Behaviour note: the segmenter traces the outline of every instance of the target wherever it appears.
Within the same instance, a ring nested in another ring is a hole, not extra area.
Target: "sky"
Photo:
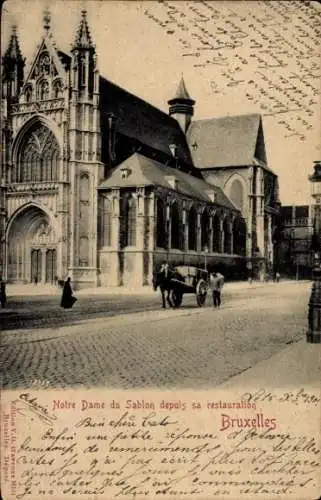
[[[27,60],[26,71],[35,54],[43,33],[43,10],[49,7],[51,15],[51,30],[58,47],[69,53],[79,21],[82,9],[86,9],[91,34],[97,50],[99,70],[102,75],[124,88],[168,113],[167,102],[174,94],[182,73],[191,97],[196,101],[194,118],[198,119],[256,112],[261,112],[255,104],[243,99],[236,89],[224,87],[224,78],[215,66],[205,70],[195,68],[192,58],[184,57],[181,44],[143,13],[147,10],[157,12],[157,1],[112,1],[106,0],[98,1],[58,0],[49,2],[44,0],[9,0],[4,3],[2,17],[2,53],[5,49],[9,38],[12,24],[16,24],[22,53]],[[276,126],[274,117],[264,116],[263,122],[268,162],[269,166],[279,177],[281,201],[283,205],[292,204],[305,204],[310,202],[310,184],[307,176],[313,172],[313,161],[321,160],[320,141],[321,136],[320,93],[317,97],[318,104],[311,122],[313,126],[305,141],[301,142],[295,137],[286,138]],[[256,12],[255,2],[233,1],[235,9],[247,9],[247,16]],[[224,92],[213,92],[213,81],[218,83],[220,88],[225,88]],[[225,1],[213,1],[217,9],[224,8]],[[173,5],[178,4],[187,6],[198,2],[178,2],[172,1]],[[320,58],[315,60],[320,64]]]

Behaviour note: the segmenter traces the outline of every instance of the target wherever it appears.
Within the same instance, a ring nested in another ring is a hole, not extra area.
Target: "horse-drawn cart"
[[[155,291],[159,285],[162,293],[163,307],[166,307],[165,296],[165,291],[167,291],[167,302],[173,307],[179,307],[182,302],[184,294],[195,294],[197,305],[201,308],[205,303],[209,285],[209,276],[207,271],[193,266],[178,266],[174,268],[169,268],[166,272],[162,270],[156,274],[154,285]]]
[[[195,294],[197,304],[200,308],[205,304],[208,290],[208,273],[206,270],[190,266],[179,266],[174,269],[177,273],[177,278],[175,277],[171,278],[171,283],[173,287],[172,294],[172,298],[175,305],[177,307],[182,304],[183,294]]]

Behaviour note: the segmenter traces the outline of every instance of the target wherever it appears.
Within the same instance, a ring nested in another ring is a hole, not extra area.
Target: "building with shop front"
[[[311,245],[313,230],[313,222],[312,205],[305,205],[297,206],[293,205],[291,206],[282,206],[280,210],[280,242],[278,254],[278,270],[282,277],[287,277],[297,279],[311,279],[312,258]]]
[[[2,61],[2,151],[0,201],[1,272],[8,282],[37,282],[48,283],[70,276],[76,286],[139,285],[150,284],[153,272],[164,259],[176,264],[216,267],[232,277],[244,277],[249,273],[261,277],[274,266],[274,233],[279,207],[277,176],[267,166],[262,120],[258,114],[203,120],[193,120],[195,101],[189,96],[182,78],[175,95],[169,102],[168,115],[104,78],[99,72],[96,50],[91,38],[84,10],[70,54],[60,51],[53,39],[48,14],[44,18],[44,34],[27,72],[15,28]]]

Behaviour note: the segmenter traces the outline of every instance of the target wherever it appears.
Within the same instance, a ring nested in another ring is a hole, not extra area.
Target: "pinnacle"
[[[13,59],[18,61],[23,59],[22,56],[20,49],[17,33],[17,26],[13,24],[12,29],[12,33],[10,39],[9,44],[4,57],[7,58]]]
[[[82,16],[79,27],[78,28],[76,37],[75,41],[73,45],[73,48],[86,48],[84,49],[94,48],[94,45],[92,41],[88,25],[87,18],[87,11],[82,9],[82,13],[81,11]]]

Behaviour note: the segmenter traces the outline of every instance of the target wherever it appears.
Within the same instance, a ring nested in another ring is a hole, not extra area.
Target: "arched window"
[[[28,182],[32,181],[36,182],[51,181],[58,180],[59,150],[58,142],[52,132],[45,126],[38,122],[28,131],[19,151],[13,177],[14,182]]]
[[[220,225],[220,221],[219,217],[216,213],[213,218],[212,224],[213,230],[212,234],[213,240],[213,252],[220,253],[221,251],[221,238]]]
[[[32,86],[30,85],[28,85],[25,90],[25,100],[27,103],[31,101],[32,99]]]
[[[224,253],[229,254],[231,253],[231,239],[230,226],[229,222],[227,218],[225,218],[223,223],[224,243]]]
[[[41,81],[38,86],[38,99],[41,100],[45,100],[49,98],[49,83],[45,80],[43,81]]]
[[[238,179],[234,179],[231,184],[230,189],[230,198],[236,208],[242,211],[244,207],[244,192],[242,184],[240,180]]]
[[[201,219],[201,250],[204,250],[205,248],[209,249],[209,218],[208,211],[205,209],[202,214]]]
[[[101,230],[102,232],[101,236],[102,246],[110,246],[111,244],[111,240],[112,218],[112,211],[111,202],[108,198],[104,196],[103,198],[102,211],[103,209],[102,216],[102,226]]]
[[[174,202],[171,206],[170,212],[171,226],[171,248],[176,249],[180,249],[181,243],[181,224],[180,219],[179,208],[177,202]]]
[[[245,219],[235,219],[233,225],[233,253],[239,255],[246,255],[246,224],[244,220]]]
[[[86,81],[85,62],[85,57],[82,55],[80,55],[79,60],[79,85],[80,87],[84,87],[86,85]]]
[[[156,205],[156,247],[162,248],[166,248],[167,246],[166,224],[165,215],[165,208],[163,200],[159,198],[157,198]]]
[[[188,218],[188,249],[196,251],[197,249],[197,214],[195,209],[193,205],[189,211]]]
[[[136,213],[137,209],[136,204],[136,200],[132,194],[126,194],[123,198],[121,204],[121,241],[121,247],[131,247],[136,246]]]
[[[62,87],[62,83],[61,80],[56,80],[53,85],[53,92],[54,98],[57,98],[62,97],[63,93]]]

